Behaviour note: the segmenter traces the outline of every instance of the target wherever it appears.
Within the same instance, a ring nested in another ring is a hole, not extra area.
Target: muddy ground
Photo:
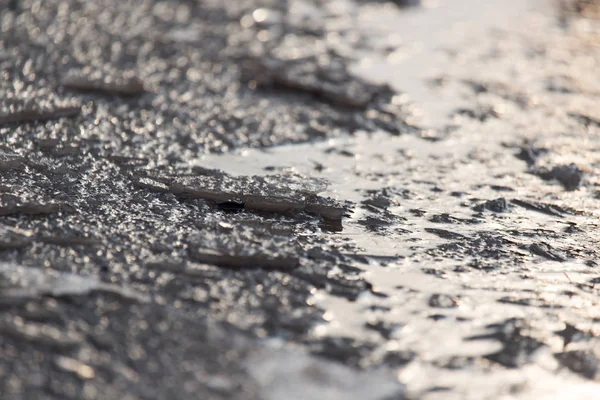
[[[440,1],[294,0],[62,1],[0,0],[0,391],[2,399],[397,399],[598,398],[600,391],[600,273],[598,267],[600,104],[600,6],[597,1]]]

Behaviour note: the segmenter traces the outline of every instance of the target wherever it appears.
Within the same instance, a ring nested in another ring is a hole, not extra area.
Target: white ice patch
[[[99,291],[113,293],[128,299],[144,302],[149,302],[149,297],[130,288],[105,283],[92,276],[84,276],[66,272],[59,273],[38,268],[26,267],[10,263],[0,263],[0,297],[17,299],[24,298],[33,298],[48,295],[56,297],[84,295],[94,291]]]
[[[261,398],[268,400],[302,400],[309,399],[332,400],[373,400],[391,397],[399,399],[403,398],[404,388],[397,380],[394,375],[383,370],[360,371],[335,363],[318,358],[305,353],[285,351],[266,351],[250,357],[247,362],[247,368],[250,374],[257,382],[261,388]]]

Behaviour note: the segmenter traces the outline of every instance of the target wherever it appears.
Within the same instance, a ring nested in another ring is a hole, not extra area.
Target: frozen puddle
[[[364,267],[363,276],[381,296],[366,292],[353,302],[318,290],[310,301],[326,311],[326,322],[315,326],[312,333],[316,337],[348,337],[380,345],[376,352],[407,352],[415,354],[415,358],[399,370],[399,380],[407,385],[409,392],[431,398],[497,398],[499,391],[510,398],[554,398],[575,394],[579,398],[594,398],[599,388],[563,368],[552,355],[563,350],[561,337],[548,337],[549,333],[564,329],[564,321],[587,321],[582,325],[591,329],[590,313],[598,304],[597,295],[583,291],[573,297],[565,296],[577,284],[589,280],[589,267],[582,261],[554,262],[538,257],[529,250],[530,244],[543,239],[531,239],[529,234],[537,231],[560,232],[572,223],[589,224],[589,219],[570,215],[567,220],[533,212],[511,205],[509,212],[497,214],[487,211],[477,224],[447,224],[432,222],[427,217],[446,213],[459,220],[473,218],[473,210],[460,205],[470,198],[491,199],[505,195],[494,191],[490,186],[514,187],[523,167],[510,152],[495,160],[493,170],[467,165],[447,174],[440,168],[431,168],[431,155],[449,164],[467,155],[480,145],[475,135],[470,142],[459,139],[450,139],[438,145],[410,136],[391,138],[385,135],[359,135],[312,145],[284,146],[267,152],[247,150],[234,165],[226,156],[208,158],[208,165],[229,171],[258,174],[281,170],[327,179],[331,183],[324,195],[355,202],[355,209],[351,217],[343,221],[344,230],[332,238],[349,238],[371,262]],[[518,369],[499,367],[480,356],[507,351],[506,345],[492,337],[486,340],[466,340],[470,337],[487,334],[489,325],[515,318],[528,321],[533,337],[539,337],[544,344],[535,350],[508,356],[525,358],[517,362]],[[361,207],[366,191],[389,186],[407,188],[414,194],[389,208],[391,213],[404,219],[384,232],[371,232],[358,222],[372,212]],[[479,249],[466,254],[460,247],[476,245],[468,241],[445,254],[435,254],[449,241],[426,230],[443,229],[469,239],[484,234]],[[477,251],[494,250],[494,234],[509,241],[497,247],[503,254],[505,245],[511,247],[519,261],[504,260],[501,254],[497,263],[477,266]],[[431,195],[431,184],[414,183],[421,180],[436,182],[445,192]],[[518,189],[508,193],[508,198],[526,197],[529,189]],[[329,152],[330,148],[343,149],[356,155],[349,157]],[[502,153],[502,145],[490,143],[485,151]],[[466,188],[472,193],[457,198],[448,193]],[[576,240],[566,236],[558,242],[577,246]],[[381,327],[389,332],[389,337],[383,339],[378,330],[370,327]],[[419,218],[409,211],[416,209],[424,210],[425,215]],[[315,162],[327,167],[321,172],[314,172]],[[526,232],[523,237],[509,235],[514,230]],[[410,232],[395,233],[393,227],[400,227]],[[405,151],[413,155],[408,159],[398,157]],[[489,175],[502,175],[490,183]],[[473,191],[480,181],[489,183]],[[432,385],[443,389],[431,393]],[[448,368],[454,362],[461,367]]]
[[[397,368],[399,380],[407,385],[408,393],[426,399],[571,398],[598,398],[600,386],[593,382],[598,361],[593,354],[600,318],[598,294],[593,284],[598,222],[589,214],[600,206],[588,184],[569,192],[555,181],[544,182],[518,157],[522,143],[544,142],[552,149],[545,163],[586,163],[573,150],[575,141],[598,141],[572,124],[557,107],[557,99],[540,86],[549,75],[558,74],[557,67],[541,59],[536,69],[527,68],[530,43],[553,40],[526,30],[540,27],[560,38],[547,1],[509,2],[440,1],[437,9],[405,12],[392,7],[365,6],[360,25],[374,41],[398,39],[401,44],[387,59],[371,55],[355,68],[369,78],[387,82],[406,94],[402,101],[414,102],[422,117],[419,123],[428,129],[420,138],[415,135],[358,134],[317,143],[285,146],[267,150],[244,150],[236,154],[204,157],[196,163],[240,175],[295,173],[331,183],[321,195],[355,203],[352,215],[343,221],[343,232],[329,234],[333,241],[350,241],[365,258],[363,277],[373,285],[373,293],[364,293],[354,302],[317,290],[310,302],[326,311],[325,320],[311,330],[315,338],[343,337],[377,345],[376,353],[400,352],[413,355]],[[570,325],[591,336],[579,343],[564,341]],[[590,367],[565,359],[579,354],[589,354]],[[572,104],[590,104],[591,94],[572,97]],[[560,140],[562,131],[577,132],[568,140]],[[477,81],[484,86],[473,89]]]

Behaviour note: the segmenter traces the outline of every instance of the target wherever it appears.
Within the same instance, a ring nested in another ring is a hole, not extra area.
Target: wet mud
[[[178,2],[100,0],[88,2],[23,0],[0,3],[0,279],[0,386],[3,399],[154,399],[251,399],[544,398],[595,398],[599,390],[598,236],[598,140],[600,136],[597,1],[564,1],[559,8],[545,1],[474,2],[376,1],[265,0]]]

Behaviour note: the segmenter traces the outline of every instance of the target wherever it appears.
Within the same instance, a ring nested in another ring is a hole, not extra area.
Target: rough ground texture
[[[465,14],[468,21],[494,21],[495,29],[469,24],[466,32],[452,29],[453,7],[469,9],[472,0],[440,5],[440,9],[411,9],[417,2],[289,0],[201,1],[0,1],[0,391],[3,399],[244,399],[551,398],[557,394],[571,398],[598,398],[600,373],[598,238],[600,113],[598,2],[564,1],[558,9],[543,1],[533,1],[541,11],[515,11],[519,23],[511,22],[510,9],[529,2],[490,2]],[[419,36],[414,25],[443,27]],[[484,12],[502,10],[496,20]]]

